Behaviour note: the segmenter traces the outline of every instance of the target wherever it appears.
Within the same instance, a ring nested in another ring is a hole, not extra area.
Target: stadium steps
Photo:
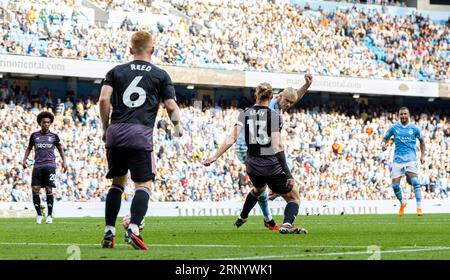
[[[95,24],[103,29],[109,19],[109,14],[102,9],[100,7],[93,3],[89,0],[83,0],[82,3],[83,6],[87,8],[93,9],[95,14]]]

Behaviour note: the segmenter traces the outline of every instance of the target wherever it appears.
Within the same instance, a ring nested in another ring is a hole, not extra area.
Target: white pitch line
[[[222,244],[146,244],[147,246],[154,247],[198,247],[215,248],[213,247],[222,248],[281,248],[286,247],[290,248],[294,247],[299,248],[367,248],[367,246],[359,245],[295,245],[297,244],[289,245],[256,245],[244,245]],[[45,243],[11,242],[0,242],[0,245],[25,246],[69,246],[73,245],[80,246],[98,246],[101,244],[94,244],[72,243]],[[128,246],[125,244],[116,244],[116,246]]]
[[[367,248],[369,245],[300,245],[296,244],[288,245],[269,245],[265,244],[257,245],[259,244],[251,245],[223,244],[146,244],[147,246],[152,247],[191,247],[222,248],[289,248],[300,248],[304,249],[313,248]],[[80,246],[88,246],[97,247],[101,244],[75,243],[43,243],[21,242],[0,242],[0,246],[2,245],[21,246],[69,246],[73,245]],[[410,249],[421,249],[432,250],[438,248],[442,250],[446,249],[450,250],[450,247],[434,246],[384,246],[388,247]],[[116,246],[127,246],[129,245],[123,244],[116,244]]]
[[[244,257],[233,258],[211,259],[214,260],[247,260],[268,259],[282,258],[303,257],[327,256],[351,255],[358,255],[365,254],[369,255],[374,252],[360,251],[351,251],[349,252],[335,252],[331,253],[303,254],[281,255],[262,256]],[[431,248],[416,249],[398,250],[384,250],[386,251],[381,250],[379,254],[392,253],[404,253],[424,251],[431,251],[450,250],[450,247],[433,247]]]

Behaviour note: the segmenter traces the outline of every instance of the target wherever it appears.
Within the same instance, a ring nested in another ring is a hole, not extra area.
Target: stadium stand
[[[111,9],[136,10],[127,14],[134,16],[120,18],[120,22],[98,25],[93,16],[93,11],[80,5],[79,1],[61,1],[57,9],[43,1],[28,2],[8,1],[2,3],[0,10],[0,54],[13,54],[111,61],[125,61],[129,59],[128,46],[130,32],[143,28],[152,31],[157,37],[157,48],[153,62],[158,64],[197,67],[210,67],[224,69],[281,72],[302,72],[309,71],[314,74],[371,78],[428,81],[448,81],[450,71],[449,30],[450,22],[434,21],[417,13],[404,16],[396,16],[373,9],[364,10],[353,7],[327,11],[301,8],[290,3],[277,4],[272,1],[234,1],[215,3],[188,1],[172,1],[172,7],[177,8],[180,15],[164,15],[167,11],[156,5],[150,5],[145,1],[95,1],[100,7]],[[139,25],[132,19],[142,15],[154,21]],[[144,7],[145,13],[139,13],[137,7]]]
[[[343,104],[313,104],[301,104],[290,115],[284,114],[285,126],[282,136],[286,142],[289,163],[292,167],[294,176],[301,187],[302,199],[318,200],[357,199],[366,200],[393,199],[394,195],[390,186],[389,171],[392,154],[392,149],[382,154],[380,148],[381,138],[386,129],[396,119],[395,108],[387,106],[347,106]],[[34,123],[37,113],[44,109],[56,111],[56,120],[51,129],[61,136],[67,156],[68,170],[65,174],[58,173],[55,193],[57,201],[101,201],[105,198],[108,182],[104,177],[107,170],[98,109],[90,97],[85,101],[57,100],[52,103],[52,92],[44,91],[38,96],[33,94],[34,101],[27,101],[28,89],[21,89],[15,84],[4,84],[0,90],[0,121],[2,125],[0,131],[0,201],[30,201],[30,174],[32,167],[23,170],[20,164],[30,134],[39,127]],[[229,152],[212,167],[204,167],[200,161],[222,141],[238,116],[237,108],[228,104],[204,103],[203,111],[189,101],[182,104],[183,125],[188,133],[180,139],[173,139],[166,114],[161,111],[157,120],[154,151],[157,158],[157,179],[151,195],[151,201],[241,201],[250,188],[244,165],[240,163],[233,150]],[[429,153],[420,177],[426,199],[446,197],[450,186],[449,178],[450,136],[449,113],[438,110],[413,114],[412,120],[422,128]],[[126,187],[125,200],[133,197],[133,189]],[[406,197],[412,196],[412,192],[406,191]]]

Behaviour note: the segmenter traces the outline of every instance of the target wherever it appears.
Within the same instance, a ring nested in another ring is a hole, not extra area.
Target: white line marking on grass
[[[268,245],[264,244],[258,245],[259,244],[251,245],[225,244],[146,244],[147,246],[152,247],[194,247],[217,248],[301,248],[305,249],[312,248],[367,248],[367,245],[300,245],[296,244],[288,245]],[[2,245],[21,246],[71,246],[69,245],[85,246],[100,247],[100,242],[99,244],[79,243],[44,243],[22,242],[0,242],[0,246]],[[441,250],[450,250],[450,247],[436,246],[384,246],[385,248],[387,247],[407,249],[434,250],[434,249]],[[116,244],[116,246],[129,246],[126,244]],[[345,254],[350,252],[336,253],[339,254]],[[360,254],[361,254],[366,252],[361,251]],[[334,253],[326,253],[329,254],[336,254]],[[381,251],[384,252],[390,252],[388,251]],[[260,257],[266,257],[265,255]]]
[[[212,248],[216,247],[219,248],[282,248],[286,247],[291,248],[295,247],[296,248],[365,248],[368,246],[354,245],[294,245],[257,245],[259,244],[251,245],[223,244],[146,244],[147,246],[154,247],[199,247]],[[100,244],[67,243],[43,243],[21,242],[0,242],[0,245],[25,246],[68,246],[72,245],[83,246],[100,246]],[[116,246],[127,246],[129,245],[123,244],[116,244]]]
[[[348,252],[344,252],[322,253],[299,254],[285,255],[276,255],[264,256],[242,257],[233,258],[211,259],[214,260],[246,260],[269,259],[278,259],[283,258],[281,259],[296,257],[304,257],[327,256],[351,255],[371,255],[366,251],[352,251]],[[407,253],[411,252],[430,251],[435,251],[450,250],[450,247],[431,247],[429,248],[414,249],[398,250],[388,250],[380,251],[381,254],[392,253]]]

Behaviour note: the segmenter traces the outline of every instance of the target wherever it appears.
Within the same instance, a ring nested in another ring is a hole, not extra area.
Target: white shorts
[[[406,173],[413,173],[418,174],[418,166],[417,162],[413,161],[412,162],[400,163],[393,163],[392,169],[391,172],[391,179],[398,178],[404,176],[405,176]]]

